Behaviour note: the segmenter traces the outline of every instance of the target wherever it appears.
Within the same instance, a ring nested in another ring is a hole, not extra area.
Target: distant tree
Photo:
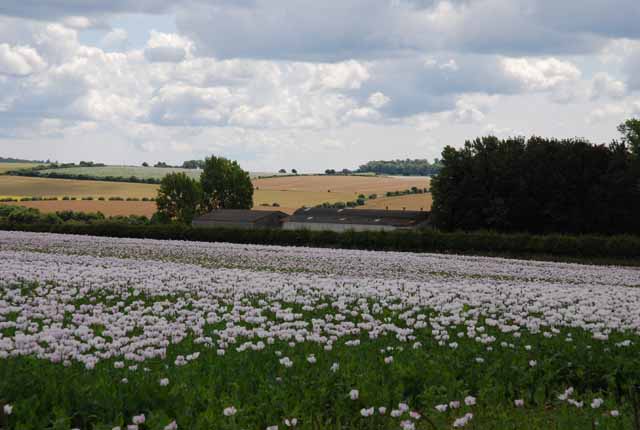
[[[351,170],[345,168],[343,169],[342,169],[341,173],[345,175],[348,175],[352,173]]]
[[[618,126],[618,131],[623,135],[622,140],[625,144],[629,146],[631,150],[635,157],[640,158],[640,119],[628,119],[623,123]]]
[[[159,168],[167,168],[171,167],[166,163],[164,162],[157,162],[154,166],[154,167]]]
[[[156,202],[159,214],[159,218],[178,221],[186,224],[190,224],[194,217],[199,212],[202,199],[202,190],[199,183],[184,173],[171,173],[165,176],[161,181]]]
[[[149,164],[147,162],[143,162],[142,165],[144,167],[149,167]]]
[[[297,175],[298,173],[299,172],[295,169],[292,169],[291,172],[292,174]]]
[[[326,175],[332,175],[336,174],[336,173],[335,169],[326,169],[325,172]]]
[[[225,158],[213,156],[205,160],[204,170],[201,175],[201,182],[203,193],[203,201],[202,205],[204,210],[209,211],[217,209],[250,209],[253,205],[253,185],[249,174],[240,167],[236,161],[231,161]]]
[[[438,172],[441,167],[440,160],[436,159],[431,163],[425,159],[408,159],[404,160],[380,161],[371,161],[359,167],[357,171],[361,173],[371,173],[391,175],[422,176],[433,176]]]
[[[286,170],[285,169],[281,169],[277,172],[280,174],[286,174]]]
[[[204,160],[189,160],[184,162],[183,163],[182,168],[189,169],[203,169],[204,167]]]

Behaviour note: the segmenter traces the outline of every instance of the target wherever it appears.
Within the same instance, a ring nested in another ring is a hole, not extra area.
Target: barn
[[[288,215],[280,211],[245,210],[237,209],[219,209],[195,218],[191,224],[195,227],[223,227],[253,229],[258,228],[281,228],[283,221]]]
[[[403,229],[413,229],[429,227],[429,212],[423,211],[348,209],[318,208],[304,208],[298,210],[284,222],[283,228],[289,230],[302,229],[324,231],[389,231]]]

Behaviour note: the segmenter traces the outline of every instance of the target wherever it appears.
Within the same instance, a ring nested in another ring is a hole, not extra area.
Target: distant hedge
[[[432,230],[379,232],[328,232],[257,229],[253,230],[225,228],[200,228],[177,224],[156,224],[134,225],[106,220],[89,224],[61,223],[57,224],[37,223],[29,224],[8,222],[0,220],[0,230],[44,232],[115,237],[185,240],[194,241],[293,246],[327,247],[352,249],[473,254],[524,257],[547,256],[553,258],[585,260],[594,259],[637,261],[640,256],[640,236],[591,236],[504,234],[483,231],[479,232],[444,232]]]
[[[8,175],[15,176],[60,179],[83,180],[110,182],[129,183],[154,184],[159,184],[161,179],[151,178],[140,178],[135,176],[125,177],[105,176],[101,176],[81,174],[76,174],[60,172],[56,171],[44,172],[40,169],[32,169],[15,170],[7,172]]]

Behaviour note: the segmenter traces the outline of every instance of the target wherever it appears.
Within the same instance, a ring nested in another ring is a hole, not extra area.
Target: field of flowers
[[[455,256],[124,239],[0,232],[0,429],[192,430],[243,429],[640,429],[640,269]]]

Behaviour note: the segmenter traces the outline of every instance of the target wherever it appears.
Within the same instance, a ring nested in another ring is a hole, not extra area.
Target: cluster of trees
[[[357,172],[362,173],[366,173],[370,172],[378,174],[393,175],[416,176],[432,176],[437,174],[442,166],[440,160],[436,159],[431,163],[425,159],[408,159],[404,160],[380,161],[371,161],[359,167]]]
[[[324,173],[327,175],[349,175],[353,173],[350,169],[346,169],[347,168],[337,171],[334,169],[326,169]]]
[[[202,173],[199,181],[191,178],[182,172],[168,174],[161,180],[157,198],[158,216],[167,221],[177,221],[188,225],[196,215],[218,209],[250,209],[253,205],[253,186],[249,173],[243,170],[236,161],[231,161],[221,157],[211,157],[205,159]]]
[[[279,174],[287,174],[287,170],[283,168],[278,171]],[[297,169],[291,169],[291,174],[295,175],[299,174],[298,173]]]
[[[485,137],[466,142],[462,149],[446,147],[442,154],[442,170],[430,183],[433,196],[432,220],[436,227],[446,230],[473,230],[484,229],[541,233],[559,232],[564,233],[640,233],[640,124],[640,120],[629,120],[618,128],[623,138],[608,145],[596,145],[582,139],[513,138],[501,140],[495,137]]]
[[[16,224],[21,225],[43,225],[76,224],[117,223],[123,225],[148,225],[160,222],[157,218],[148,219],[147,217],[134,215],[107,217],[100,212],[58,211],[54,213],[42,213],[38,209],[19,206],[0,205],[0,223],[12,225]]]
[[[189,169],[204,169],[205,164],[205,160],[189,160],[184,162],[183,163],[182,168]]]

